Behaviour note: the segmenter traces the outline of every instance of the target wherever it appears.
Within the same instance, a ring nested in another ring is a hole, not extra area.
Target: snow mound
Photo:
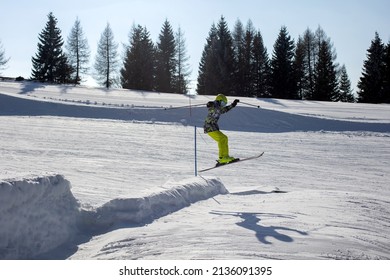
[[[220,180],[213,178],[209,179],[195,178],[173,184],[166,185],[167,190],[144,197],[138,198],[118,198],[110,201],[100,207],[91,209],[81,209],[80,205],[71,192],[71,183],[61,175],[47,175],[35,177],[0,181],[0,259],[31,259],[43,254],[47,254],[64,244],[75,242],[77,235],[87,236],[99,232],[107,232],[115,227],[126,226],[134,226],[149,223],[156,219],[186,207],[198,201],[207,199],[219,194],[229,193]]]
[[[70,182],[60,175],[50,175],[32,178],[28,178],[0,181],[0,259],[27,259],[39,254],[46,252],[71,239],[76,231],[76,223],[79,210],[79,206],[77,201],[72,194],[70,190]]]
[[[198,201],[207,199],[220,194],[227,194],[228,192],[221,181],[215,178],[208,179],[202,178],[196,178],[188,180],[168,186],[167,190],[144,197],[140,198],[118,198],[112,200],[93,211],[87,211],[83,213],[83,225],[93,230],[104,231],[110,227],[120,226],[123,224],[143,224],[152,222],[154,220],[188,206]]]

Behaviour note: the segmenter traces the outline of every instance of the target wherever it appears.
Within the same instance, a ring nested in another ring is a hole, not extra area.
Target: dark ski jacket
[[[219,101],[211,101],[207,103],[208,113],[204,123],[204,133],[207,133],[219,130],[218,121],[220,117],[220,115],[225,113],[229,111],[234,107],[232,104],[227,106],[222,107]]]

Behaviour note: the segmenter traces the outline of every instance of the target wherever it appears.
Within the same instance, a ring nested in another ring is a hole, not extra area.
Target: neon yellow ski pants
[[[208,133],[208,135],[212,138],[218,143],[219,153],[219,158],[228,157],[229,155],[228,141],[228,137],[226,135],[219,131],[213,131]]]

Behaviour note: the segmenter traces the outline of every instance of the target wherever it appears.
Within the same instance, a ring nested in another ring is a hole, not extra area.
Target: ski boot
[[[232,157],[228,156],[224,156],[226,157],[220,157],[218,161],[217,159],[217,163],[216,166],[218,166],[231,163],[240,160],[237,158]]]

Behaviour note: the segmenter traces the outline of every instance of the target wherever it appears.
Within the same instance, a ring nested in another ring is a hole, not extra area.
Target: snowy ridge
[[[99,230],[103,230],[108,227],[131,223],[142,224],[148,223],[156,219],[186,207],[198,201],[207,199],[220,194],[227,194],[228,192],[222,183],[219,179],[207,179],[195,178],[175,185],[171,188],[164,191],[140,198],[119,198],[111,200],[95,210],[87,213],[88,221],[93,221],[93,224],[87,225],[90,229],[94,228]]]
[[[29,258],[52,249],[72,238],[76,232],[77,218],[79,214],[79,206],[77,201],[73,196],[70,190],[70,182],[60,175],[51,175],[32,178],[14,179],[4,181],[0,181],[0,259],[22,259]]]
[[[219,194],[229,193],[219,179],[208,179],[194,178],[176,184],[165,191],[140,198],[120,198],[114,199],[95,209],[81,209],[80,205],[71,192],[71,183],[61,175],[47,175],[32,178],[12,179],[0,182],[0,247],[0,259],[28,259],[48,252],[68,242],[72,242],[78,234],[88,235],[92,232],[106,232],[109,228],[132,224],[145,224],[173,212],[177,211],[198,201],[207,199]]]

